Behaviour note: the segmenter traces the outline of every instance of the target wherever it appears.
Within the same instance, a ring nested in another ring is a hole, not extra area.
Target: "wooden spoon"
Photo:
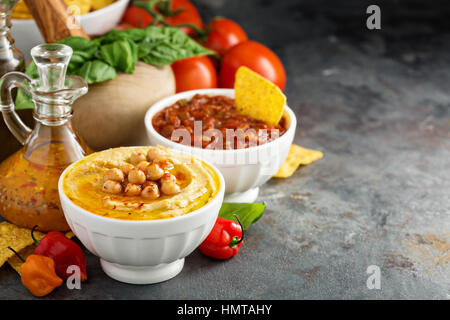
[[[70,36],[81,36],[89,39],[89,37],[72,14],[71,14],[63,0],[24,0],[39,28],[44,39],[48,43],[53,43],[63,38]]]

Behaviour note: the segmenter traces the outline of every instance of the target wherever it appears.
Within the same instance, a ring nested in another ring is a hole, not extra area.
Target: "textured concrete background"
[[[426,1],[379,1],[382,11],[382,31],[369,31],[365,27],[367,1],[337,1],[196,0],[205,20],[219,14],[240,22],[250,37],[271,47],[283,59],[288,75],[287,96],[290,107],[294,109],[299,119],[295,142],[303,146],[322,150],[325,156],[322,160],[298,170],[292,178],[284,180],[273,179],[262,188],[259,200],[268,202],[268,209],[262,218],[250,228],[247,238],[237,257],[225,262],[213,261],[196,251],[187,258],[183,271],[176,278],[161,284],[141,286],[123,284],[108,278],[101,270],[97,258],[87,254],[89,280],[79,292],[59,288],[46,299],[378,299],[450,299],[450,107],[450,31],[448,17],[450,7],[443,1],[433,1],[433,7]],[[4,267],[0,269],[0,298],[31,298],[12,269]],[[381,267],[381,290],[368,290],[366,269],[370,264]]]

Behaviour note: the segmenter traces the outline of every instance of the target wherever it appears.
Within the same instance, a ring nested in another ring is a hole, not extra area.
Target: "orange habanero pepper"
[[[21,280],[24,286],[34,295],[40,297],[47,295],[57,287],[61,286],[63,281],[55,272],[55,263],[53,259],[49,257],[33,254],[28,256],[25,262],[21,265],[20,270]],[[19,259],[23,260],[19,255]]]

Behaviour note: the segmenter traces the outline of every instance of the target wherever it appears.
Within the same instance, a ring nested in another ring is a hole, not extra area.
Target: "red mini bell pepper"
[[[238,217],[234,215],[238,222],[220,217],[218,217],[214,226],[211,232],[199,247],[200,251],[206,255],[218,259],[227,259],[236,255],[243,242],[244,236],[243,229]]]
[[[54,231],[50,232],[40,241],[36,240],[33,234],[33,232],[37,226],[32,229],[32,237],[38,247],[34,250],[34,254],[50,257],[55,261],[55,269],[57,274],[65,280],[72,275],[67,272],[68,266],[75,265],[80,268],[81,277],[80,281],[84,281],[87,279],[86,266],[86,260],[81,248],[73,241],[67,238],[63,233]]]

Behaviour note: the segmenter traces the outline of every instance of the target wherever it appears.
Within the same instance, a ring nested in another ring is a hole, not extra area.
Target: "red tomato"
[[[203,28],[203,24],[200,16],[194,5],[189,0],[172,0],[170,10],[173,11],[181,10],[181,12],[172,16],[165,16],[164,19],[168,24],[174,26],[182,24],[191,24],[199,28]],[[144,9],[131,4],[126,10],[122,19],[124,22],[136,27],[145,27],[153,21],[153,17]],[[188,34],[192,34],[196,32],[192,28],[182,27],[181,30]],[[164,17],[164,12],[158,11],[158,5],[156,5],[155,11],[162,14]],[[164,1],[160,1],[161,5]]]
[[[275,53],[265,46],[255,41],[245,41],[233,47],[225,53],[221,61],[220,74],[220,88],[234,88],[235,74],[239,66],[245,66],[261,75],[278,86],[282,90],[284,90],[286,81],[286,76],[284,68],[281,61]]]
[[[219,56],[222,56],[227,50],[236,45],[240,43],[249,40],[245,32],[238,24],[233,21],[229,19],[223,18],[215,18],[208,26],[211,30],[209,33],[206,41],[203,45],[206,47],[217,52]]]
[[[134,27],[126,23],[121,23],[119,24],[114,28],[121,30],[126,30]]]
[[[122,18],[122,22],[126,24],[131,25],[136,28],[140,27],[144,27],[151,23],[153,19],[153,18],[145,9],[137,7],[133,5],[130,5],[125,12]]]
[[[218,84],[218,78],[216,70],[212,61],[207,56],[203,56],[199,57],[193,57],[177,61],[171,65],[174,72],[176,81],[176,93],[196,89],[217,88]]]

